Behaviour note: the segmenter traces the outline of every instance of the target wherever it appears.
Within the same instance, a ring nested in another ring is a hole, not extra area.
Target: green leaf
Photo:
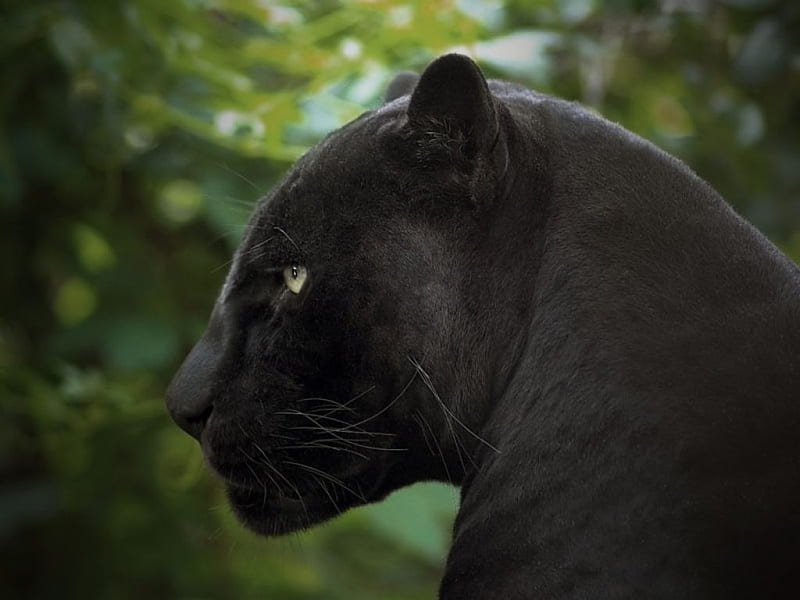
[[[437,483],[420,483],[392,494],[380,504],[367,506],[361,510],[371,521],[375,528],[391,539],[435,563],[442,561],[446,554],[450,536],[450,529],[458,501],[458,491],[451,486]]]

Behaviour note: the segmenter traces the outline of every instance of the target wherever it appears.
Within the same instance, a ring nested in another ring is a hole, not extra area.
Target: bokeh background
[[[435,597],[457,500],[456,490],[435,483],[415,486],[312,531],[278,540],[259,539],[235,524],[217,484],[204,468],[196,444],[170,424],[161,399],[168,379],[202,329],[253,202],[270,188],[297,156],[331,130],[378,103],[386,84],[397,69],[421,70],[433,57],[452,49],[469,53],[491,74],[585,103],[685,160],[792,257],[800,256],[800,2],[767,0],[425,0],[418,2],[311,0],[6,0],[0,9],[0,420],[0,597],[7,599],[418,599]]]

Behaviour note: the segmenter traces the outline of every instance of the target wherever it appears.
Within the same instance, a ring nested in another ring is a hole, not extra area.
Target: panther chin
[[[324,502],[322,498],[310,495],[294,497],[265,497],[263,491],[253,488],[246,488],[231,484],[226,484],[226,494],[230,505],[239,521],[247,528],[260,535],[274,537],[302,530],[336,516],[340,512],[330,501]]]
[[[351,508],[380,500],[390,491],[382,489],[385,478],[383,465],[372,464],[359,473],[342,480],[329,476],[315,487],[303,487],[293,485],[281,495],[275,495],[274,490],[252,485],[225,481],[226,496],[235,515],[244,526],[257,534],[269,537],[275,537],[303,530],[333,518]]]

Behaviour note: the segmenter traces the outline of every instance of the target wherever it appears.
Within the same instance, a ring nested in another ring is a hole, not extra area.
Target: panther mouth
[[[353,507],[376,501],[380,498],[388,473],[406,449],[398,447],[394,435],[386,433],[376,424],[375,431],[361,431],[359,420],[367,417],[346,415],[357,424],[349,425],[327,405],[321,411],[287,409],[276,412],[269,428],[255,431],[239,420],[210,418],[201,437],[201,445],[206,463],[225,485],[228,500],[235,514],[244,526],[262,535],[275,536],[301,530],[334,517]]]

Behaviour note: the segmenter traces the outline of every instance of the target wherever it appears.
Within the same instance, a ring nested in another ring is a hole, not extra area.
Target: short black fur
[[[800,548],[800,270],[684,165],[633,134],[570,103],[499,81],[486,82],[476,65],[464,56],[448,55],[434,61],[420,78],[405,73],[390,86],[385,105],[335,132],[296,163],[283,182],[258,204],[206,330],[168,390],[168,405],[175,421],[200,441],[208,462],[225,482],[233,508],[247,527],[266,535],[279,535],[311,526],[416,481],[435,479],[462,485],[462,500],[440,598],[789,598],[800,592],[794,571]],[[287,289],[281,272],[290,265],[303,265],[309,274],[299,294]]]

